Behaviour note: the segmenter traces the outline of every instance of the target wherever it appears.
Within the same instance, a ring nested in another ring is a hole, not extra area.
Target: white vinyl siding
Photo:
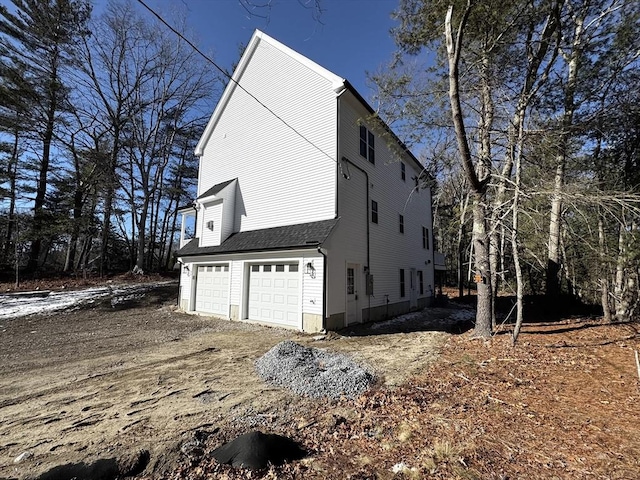
[[[409,273],[412,268],[424,271],[424,290],[426,295],[429,285],[433,286],[433,271],[431,267],[432,255],[431,249],[422,249],[422,226],[431,225],[431,198],[429,189],[414,191],[415,183],[412,179],[420,173],[415,162],[400,152],[405,168],[405,180],[403,181],[399,164],[400,158],[395,152],[391,152],[386,142],[376,142],[376,165],[372,164],[360,155],[360,124],[369,113],[349,94],[344,94],[340,101],[340,144],[339,153],[368,173],[369,186],[369,206],[372,199],[378,203],[378,224],[370,223],[370,272],[374,278],[374,297],[361,296],[360,307],[384,306],[386,295],[392,303],[409,300]],[[366,266],[366,228],[356,230],[355,224],[360,224],[367,217],[365,210],[366,200],[365,175],[354,167],[349,166],[349,181],[341,175],[338,181],[338,213],[341,218],[331,241],[330,262],[330,295],[328,309],[330,314],[344,311],[344,281],[346,261]],[[400,298],[399,269],[405,269],[405,298]],[[403,216],[404,234],[399,235],[398,214]],[[336,274],[333,269],[341,269],[342,273]],[[340,281],[340,286],[332,286]]]
[[[286,125],[240,88],[235,88],[226,105],[221,106],[220,116],[204,148],[200,163],[198,193],[202,192],[214,185],[238,177],[235,211],[236,231],[244,231],[330,219],[335,216],[336,148],[336,96],[330,81],[267,42],[261,40],[239,80],[242,86],[297,131]]]
[[[215,246],[220,245],[220,241],[221,227],[223,215],[223,203],[221,200],[207,205],[203,210],[203,219],[201,225],[201,232],[200,236],[201,240],[200,246]],[[209,222],[213,222],[213,231],[209,227]]]
[[[320,256],[318,257],[304,257],[300,266],[303,276],[303,297],[302,299],[303,313],[322,315],[323,311],[322,305],[323,299],[324,273],[324,258]],[[313,275],[306,272],[306,264],[312,262],[313,268]]]

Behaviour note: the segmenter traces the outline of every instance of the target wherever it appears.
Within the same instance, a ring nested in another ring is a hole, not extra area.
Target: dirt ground
[[[357,331],[349,335],[332,334],[322,341],[297,332],[185,314],[176,311],[177,285],[164,285],[139,298],[113,306],[108,298],[75,310],[2,320],[0,324],[0,478],[112,478],[141,472],[154,477],[166,477],[193,463],[195,443],[208,437],[207,446],[252,428],[284,431],[293,429],[327,406],[327,401],[307,400],[265,384],[254,371],[253,362],[280,341],[289,339],[319,347],[353,354],[355,358],[372,366],[380,378],[380,386],[399,386],[435,359],[449,335],[436,326],[452,312],[445,309],[433,310],[433,331],[412,327],[408,333],[391,333],[381,328],[369,335]]]

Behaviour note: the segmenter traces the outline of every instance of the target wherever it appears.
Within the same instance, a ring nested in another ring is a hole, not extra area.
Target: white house
[[[422,166],[389,129],[372,119],[373,110],[348,82],[263,33],[255,31],[195,150],[200,159],[197,197],[192,206],[182,209],[182,239],[178,257],[181,267],[179,305],[185,311],[296,328],[308,332],[341,328],[352,324],[383,319],[430,305],[434,288],[431,199],[430,188],[417,187],[425,174]],[[192,239],[185,239],[185,227],[191,215],[195,232]]]

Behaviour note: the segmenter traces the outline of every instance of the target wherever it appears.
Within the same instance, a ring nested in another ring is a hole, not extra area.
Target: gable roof
[[[245,89],[240,85],[240,80],[255,51],[262,41],[284,53],[332,83],[333,91],[338,95],[347,90],[354,96],[371,115],[376,115],[384,129],[388,131],[404,152],[415,162],[416,166],[422,170],[424,167],[421,163],[409,149],[397,136],[385,122],[377,116],[376,112],[371,106],[349,81],[337,75],[259,30],[255,31],[246,48],[211,117],[195,149],[195,156],[202,156],[204,148],[229,100],[236,88]],[[252,96],[251,92],[246,92]]]
[[[235,89],[238,88],[244,89],[239,82],[255,51],[262,41],[284,53],[326,79],[331,82],[334,91],[339,92],[345,89],[345,80],[304,56],[281,43],[259,30],[256,29],[246,48],[213,113],[195,149],[195,155],[200,157],[203,153],[204,147],[212,133],[215,126],[219,118]],[[251,92],[247,92],[251,96]]]
[[[236,180],[235,178],[215,185],[197,197],[197,200],[199,200],[207,197],[216,195],[218,193],[234,181]]]
[[[337,223],[339,219],[321,221],[257,230],[234,233],[220,245],[214,246],[200,247],[198,238],[193,239],[177,252],[179,257],[189,256],[273,250],[287,250],[301,248],[317,247],[323,244]]]

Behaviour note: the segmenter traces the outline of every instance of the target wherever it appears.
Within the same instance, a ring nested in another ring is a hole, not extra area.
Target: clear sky
[[[146,4],[168,19],[173,8],[185,9],[187,13],[187,23],[191,38],[207,54],[212,53],[215,61],[228,71],[239,58],[239,46],[247,44],[255,29],[259,29],[341,77],[348,79],[363,96],[369,100],[371,91],[367,86],[366,72],[374,72],[383,64],[389,61],[395,46],[389,30],[395,23],[389,16],[398,4],[398,0],[320,0],[323,11],[318,23],[313,17],[312,10],[304,7],[315,0],[248,0],[252,5],[271,4],[271,9],[255,8],[255,15],[249,15],[238,0],[145,0]]]

